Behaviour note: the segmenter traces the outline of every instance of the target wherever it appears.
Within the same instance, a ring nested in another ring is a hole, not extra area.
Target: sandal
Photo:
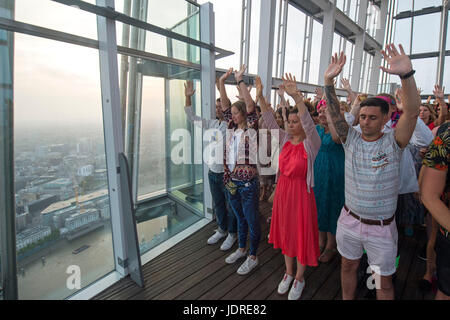
[[[329,262],[333,259],[337,252],[337,249],[333,248],[334,249],[325,249],[321,255],[318,260],[323,263],[325,263]]]
[[[319,246],[319,251],[321,256],[325,248],[325,246]]]

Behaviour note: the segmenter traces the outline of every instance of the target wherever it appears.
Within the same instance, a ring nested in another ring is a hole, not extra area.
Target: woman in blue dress
[[[336,236],[337,221],[345,202],[344,187],[344,151],[341,142],[333,130],[332,126],[328,127],[326,107],[326,102],[322,100],[318,103],[319,123],[316,128],[321,139],[322,143],[314,165],[314,193],[316,197],[319,231],[319,245],[321,252],[319,259],[320,262],[327,262],[333,259],[336,253]],[[342,112],[346,110],[341,106]]]

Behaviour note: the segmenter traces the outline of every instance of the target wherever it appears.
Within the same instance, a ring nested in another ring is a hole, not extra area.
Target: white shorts
[[[372,270],[376,273],[382,276],[389,276],[395,273],[396,269],[396,261],[398,242],[398,234],[395,219],[387,226],[370,225],[362,223],[359,220],[352,216],[343,207],[337,225],[337,230],[336,234],[337,248],[340,254],[347,259],[352,260],[359,260],[363,254],[363,250],[367,250],[368,262]]]

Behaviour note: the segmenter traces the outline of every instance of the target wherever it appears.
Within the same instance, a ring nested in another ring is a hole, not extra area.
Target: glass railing
[[[14,132],[15,140],[16,238],[19,299],[56,299],[65,298],[115,269],[112,240],[102,113],[98,50],[86,48],[16,33],[15,38],[14,94],[15,120]]]
[[[111,209],[105,147],[105,139],[109,142],[117,137],[105,136],[102,100],[102,79],[100,72],[96,13],[91,13],[93,7],[82,10],[50,0],[11,1],[16,7],[16,20],[25,23],[17,26],[13,20],[3,21],[11,31],[0,30],[0,37],[7,35],[15,42],[1,41],[2,57],[7,57],[8,49],[12,59],[2,60],[2,93],[8,88],[3,84],[13,81],[10,102],[14,104],[14,181],[17,272],[19,299],[65,299],[116,270],[113,245],[125,240],[112,233],[111,214],[115,224],[116,208]],[[116,22],[118,51],[120,97],[123,109],[124,151],[128,157],[140,252],[144,253],[187,228],[204,217],[202,131],[187,120],[185,112],[184,82],[192,79],[196,92],[192,99],[192,106],[197,117],[202,115],[201,102],[200,57],[199,42],[192,44],[185,38],[177,40]],[[149,15],[144,21],[196,41],[200,39],[199,8],[185,0],[169,0],[162,7],[160,1],[136,1],[141,12]],[[117,0],[116,9],[125,7],[127,0]],[[97,0],[83,1],[95,6]],[[8,70],[14,70],[7,80]]]
[[[127,93],[127,110],[137,116],[132,122],[129,114],[126,124],[128,158],[134,160],[131,164],[135,199],[139,204],[136,214],[138,237],[141,253],[146,252],[199,220],[203,217],[203,185],[202,146],[202,129],[197,129],[187,120],[184,109],[184,84],[186,80],[194,81],[196,92],[192,100],[193,108],[197,115],[201,116],[201,103],[200,70],[143,59],[139,59],[135,68],[130,68],[127,78],[136,79],[136,83],[129,82]],[[137,146],[136,151],[129,146]]]

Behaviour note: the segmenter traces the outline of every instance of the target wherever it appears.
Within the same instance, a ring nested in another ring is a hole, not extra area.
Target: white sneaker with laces
[[[207,244],[212,245],[212,244],[216,244],[218,241],[226,236],[226,233],[219,232],[221,231],[217,229],[216,228],[216,233],[210,237],[207,241]]]
[[[237,271],[238,274],[241,275],[246,275],[258,265],[258,260],[257,256],[255,260],[254,260],[249,256],[248,256],[245,262],[241,265]]]
[[[232,234],[228,234],[227,238],[225,240],[222,244],[220,248],[220,250],[225,251],[230,250],[233,245],[236,241],[237,240],[237,236],[233,236]]]
[[[238,249],[226,258],[225,261],[228,264],[232,264],[236,262],[239,259],[246,256],[247,255],[246,251],[242,252],[238,247]]]
[[[305,286],[305,281],[301,282],[296,279],[295,279],[290,291],[289,290],[288,300],[298,300],[301,296],[303,290]]]
[[[278,289],[278,294],[283,295],[288,292],[290,285],[292,282],[294,278],[294,277],[285,273],[285,274],[282,280],[279,284]]]

